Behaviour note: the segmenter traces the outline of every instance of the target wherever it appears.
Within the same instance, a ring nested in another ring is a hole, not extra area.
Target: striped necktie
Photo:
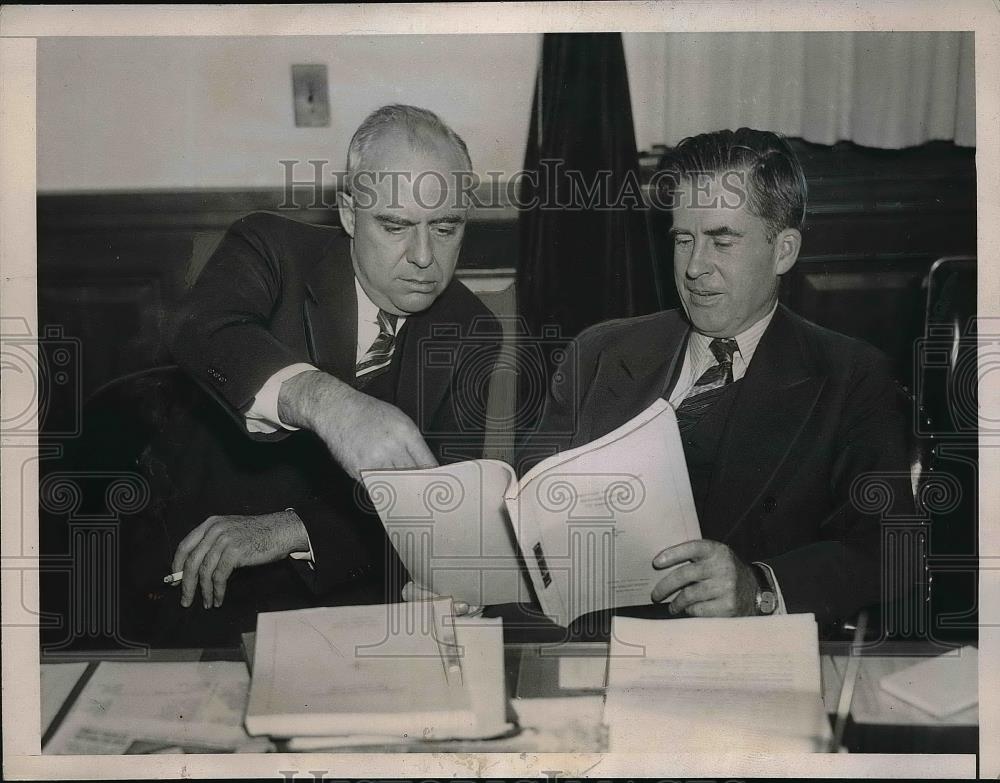
[[[398,316],[379,309],[377,317],[379,333],[369,349],[356,365],[356,377],[369,379],[385,371],[389,366],[394,351]]]
[[[727,385],[733,383],[733,356],[739,348],[734,338],[716,338],[711,341],[709,347],[717,363],[705,371],[698,379],[688,394],[675,411],[681,433],[685,433],[694,426],[721,395]]]

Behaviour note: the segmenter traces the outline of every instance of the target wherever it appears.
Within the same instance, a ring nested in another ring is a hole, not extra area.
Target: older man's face
[[[342,203],[341,216],[345,229],[353,238],[352,257],[356,274],[362,286],[374,303],[388,312],[406,316],[427,309],[450,283],[457,263],[468,212],[463,203],[456,173],[468,168],[461,154],[443,140],[424,149],[415,149],[402,134],[390,134],[378,140],[370,155],[374,172],[360,174],[346,208]]]
[[[734,337],[769,313],[777,298],[779,274],[787,269],[779,242],[768,242],[765,223],[746,209],[745,200],[736,198],[731,184],[723,190],[719,176],[698,184],[709,186],[696,189],[690,180],[679,189],[673,210],[674,276],[679,295],[689,319],[696,330],[711,337]]]

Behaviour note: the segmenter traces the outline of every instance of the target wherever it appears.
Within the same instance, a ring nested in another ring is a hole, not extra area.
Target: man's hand
[[[309,370],[282,383],[278,401],[278,410],[281,420],[292,425],[309,429],[322,439],[334,458],[353,479],[360,480],[362,470],[395,468],[399,469],[436,467],[437,462],[415,423],[396,407],[367,395],[326,373]]]
[[[727,545],[714,541],[702,539],[683,543],[663,550],[653,560],[653,568],[662,569],[678,566],[664,576],[652,590],[651,599],[658,603],[674,593],[680,591],[670,604],[671,613],[675,614],[686,611],[688,615],[698,617],[715,617],[748,616],[754,614],[757,583],[751,566],[742,562]]]
[[[406,583],[401,592],[401,596],[405,602],[409,602],[425,600],[432,600],[442,597],[437,594],[417,583],[411,581]],[[475,606],[470,606],[468,603],[460,601],[453,601],[452,605],[455,616],[477,615],[482,612],[483,607]]]
[[[181,604],[188,608],[193,600],[196,588],[200,584],[204,608],[222,606],[228,578],[235,568],[258,565],[279,561],[295,551],[307,551],[308,537],[303,522],[294,512],[284,511],[278,513],[255,516],[212,516],[197,527],[182,540],[172,560],[172,571],[183,571]]]

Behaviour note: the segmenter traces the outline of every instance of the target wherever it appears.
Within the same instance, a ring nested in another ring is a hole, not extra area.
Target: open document
[[[507,731],[501,627],[498,620],[454,618],[450,598],[401,604],[320,608],[259,614],[246,727],[250,734],[294,739],[289,747],[299,750],[388,741],[412,741],[492,736]]]
[[[817,752],[828,749],[831,733],[822,701],[817,626],[811,613],[779,616],[739,618],[698,618],[663,621],[617,617],[613,620],[604,721],[609,726],[609,748],[615,752],[645,752],[652,748],[680,752],[731,752],[792,753]]]
[[[364,472],[363,481],[392,541],[413,579],[433,591],[475,605],[530,601],[534,596],[548,617],[563,627],[585,613],[625,606],[650,604],[652,587],[665,575],[652,567],[652,558],[665,547],[701,537],[674,410],[661,398],[635,418],[601,438],[543,460],[519,480],[508,464],[489,460],[463,462],[429,470]]]

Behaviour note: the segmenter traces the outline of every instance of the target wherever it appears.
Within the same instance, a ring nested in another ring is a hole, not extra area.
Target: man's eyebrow
[[[458,213],[451,213],[430,221],[431,224],[460,224],[466,222],[466,218],[465,215]]]
[[[417,222],[388,213],[376,214],[375,219],[382,224],[404,227],[409,227],[417,225]],[[458,213],[448,214],[430,221],[431,225],[442,224],[460,224],[466,222],[465,216]]]
[[[375,215],[375,219],[382,224],[387,224],[396,226],[407,227],[416,225],[416,222],[410,220],[386,213],[384,213]]]
[[[732,228],[728,226],[721,226],[703,231],[703,235],[711,237],[728,236],[737,237],[743,237],[744,233]]]

